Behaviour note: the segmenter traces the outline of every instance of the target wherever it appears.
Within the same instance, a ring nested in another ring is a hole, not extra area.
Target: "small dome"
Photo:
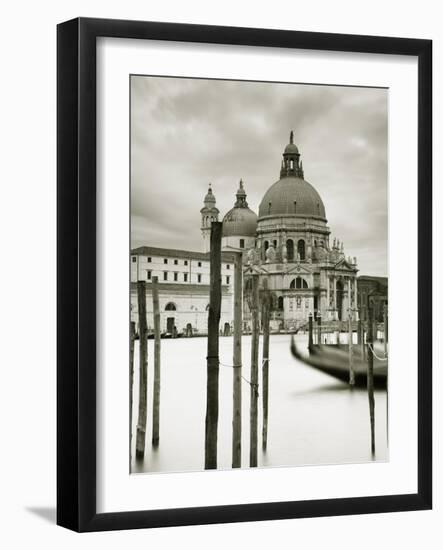
[[[233,236],[255,236],[257,227],[257,215],[252,210],[247,207],[234,207],[223,217],[223,230],[222,234],[224,237]]]
[[[294,143],[294,134],[293,130],[291,130],[290,135],[290,140],[288,144],[285,148],[284,153],[286,155],[296,154],[297,156],[299,153],[299,151],[297,147]]]
[[[204,203],[216,203],[216,200],[214,195],[212,191],[211,185],[209,185],[208,191],[204,199]]]
[[[259,206],[259,218],[270,216],[279,216],[288,214],[326,219],[325,207],[320,196],[313,186],[302,178],[290,176],[281,179],[272,185],[265,194]]]
[[[290,143],[285,147],[284,154],[299,154],[299,151],[297,146],[293,143]]]

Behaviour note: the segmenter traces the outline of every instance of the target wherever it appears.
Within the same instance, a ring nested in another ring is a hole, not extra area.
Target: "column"
[[[334,290],[334,304],[333,302],[334,308],[334,320],[336,320],[338,319],[337,308],[337,280],[335,274],[333,278]]]
[[[351,279],[349,276],[348,281],[348,307],[349,313],[352,313],[351,308],[352,310],[352,306],[351,285]]]
[[[358,319],[358,297],[357,282],[357,278],[355,275],[354,280],[354,297],[355,311],[355,315],[357,321]]]
[[[327,292],[327,304],[326,309],[327,313],[326,315],[326,319],[329,320],[330,314],[330,310],[329,312],[330,306],[330,278],[328,273],[326,278]]]

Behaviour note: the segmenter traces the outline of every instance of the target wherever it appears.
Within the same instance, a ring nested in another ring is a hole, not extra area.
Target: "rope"
[[[371,343],[367,343],[367,344],[370,349],[372,353],[378,360],[382,361],[386,361],[388,360],[388,356],[387,355],[384,357],[380,357],[376,354],[374,349]]]
[[[229,368],[240,368],[242,367],[241,363],[240,365],[228,365],[223,363],[219,361],[219,365]]]
[[[253,388],[258,398],[259,395],[258,390],[259,384],[254,384],[242,375],[241,374],[241,378],[248,384]],[[219,361],[219,365],[224,367],[231,368],[240,368],[243,366],[241,365],[228,365],[223,363]]]

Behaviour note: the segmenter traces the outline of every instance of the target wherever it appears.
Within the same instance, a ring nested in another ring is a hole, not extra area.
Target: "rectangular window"
[[[202,266],[202,262],[198,262],[198,267],[201,267]]]
[[[163,280],[166,281],[168,280],[168,272],[163,272]]]
[[[226,269],[230,269],[230,264],[227,264],[226,267]]]
[[[174,265],[178,265],[178,261],[176,258],[174,261]]]
[[[174,274],[174,281],[178,281],[178,274],[176,271]]]
[[[188,265],[188,261],[186,260],[184,260],[184,265],[187,266]]]
[[[151,263],[152,262],[152,258],[150,257],[148,257],[147,260],[148,263]]]
[[[187,282],[188,280],[188,274],[186,273],[184,273],[184,282]]]
[[[245,243],[244,239],[240,239],[240,248],[244,248],[245,247]]]
[[[151,280],[151,276],[152,274],[151,270],[147,270],[147,279],[150,280]]]
[[[198,274],[198,283],[201,283],[201,274]]]
[[[230,283],[230,276],[226,276],[226,284],[229,285]]]
[[[164,264],[168,264],[168,259],[166,258],[164,258]]]
[[[135,263],[136,263],[137,259],[136,260],[136,256],[133,256],[132,258],[132,262]]]

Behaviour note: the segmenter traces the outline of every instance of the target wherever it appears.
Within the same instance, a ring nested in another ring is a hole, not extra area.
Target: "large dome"
[[[326,219],[325,207],[319,194],[311,184],[299,177],[289,176],[285,176],[271,186],[265,194],[259,206],[259,218],[270,216],[280,216],[286,214]]]
[[[222,233],[224,237],[233,236],[255,236],[257,228],[257,216],[253,211],[248,208],[241,207],[243,208],[234,207],[223,217],[223,231]]]

